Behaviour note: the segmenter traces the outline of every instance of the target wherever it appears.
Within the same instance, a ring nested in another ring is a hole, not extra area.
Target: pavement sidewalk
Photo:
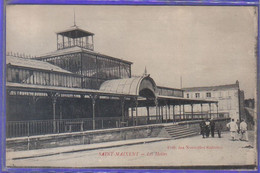
[[[7,152],[6,155],[6,160],[13,160],[31,158],[48,156],[55,155],[63,153],[68,153],[84,151],[91,150],[109,148],[123,146],[129,145],[133,145],[147,143],[171,140],[170,138],[143,138],[141,139],[135,139],[119,141],[108,142],[91,144],[79,145],[70,146],[53,148],[39,149],[35,150],[17,151]]]

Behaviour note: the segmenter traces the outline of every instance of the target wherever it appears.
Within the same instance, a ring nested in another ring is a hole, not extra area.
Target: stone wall
[[[29,137],[11,138],[6,140],[6,146],[8,150],[21,150],[51,148],[56,147],[76,145],[85,144],[99,143],[103,142],[116,141],[132,139],[144,138],[157,137],[164,125],[160,124],[161,125],[148,125],[133,127],[118,128],[101,130],[97,130],[81,132],[68,133],[48,135],[34,136]]]
[[[172,125],[172,122],[167,124],[159,124],[147,125],[131,127],[118,128],[97,130],[78,132],[58,134],[45,135],[26,137],[12,138],[6,139],[6,144],[7,150],[27,150],[49,148],[66,146],[88,144],[99,143],[113,141],[118,141],[123,140],[144,138],[161,137],[167,137],[164,127],[168,125]],[[202,122],[199,120],[195,120],[193,121],[179,122],[175,125],[186,125],[200,131],[199,123]],[[226,123],[230,121],[226,119],[215,120],[223,125],[223,131],[226,130]]]

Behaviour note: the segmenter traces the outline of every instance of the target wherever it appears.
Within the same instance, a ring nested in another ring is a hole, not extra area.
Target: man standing
[[[240,124],[240,128],[241,136],[240,140],[243,140],[248,141],[247,125],[247,124],[244,119],[243,121],[242,119],[242,122]]]
[[[205,128],[206,126],[204,118],[200,123],[201,134],[204,139],[205,137]]]
[[[221,134],[222,126],[221,121],[220,123],[219,121],[215,123],[215,130],[217,131],[219,139],[220,137],[221,139]]]
[[[210,123],[209,119],[206,119],[205,126],[206,124],[205,129],[206,136],[208,139],[210,132]]]
[[[238,125],[237,127],[236,121],[235,123],[233,118],[230,123],[227,124],[228,129],[229,128],[232,140],[233,142],[235,139],[235,137],[238,130]]]
[[[214,137],[215,127],[215,123],[213,119],[213,117],[210,122],[210,125],[211,137],[215,138]]]

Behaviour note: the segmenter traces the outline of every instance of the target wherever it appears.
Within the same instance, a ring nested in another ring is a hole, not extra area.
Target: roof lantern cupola
[[[76,25],[75,20],[75,14],[74,16],[74,25],[68,29],[60,32],[57,32],[57,50],[59,50],[74,47],[79,47],[91,50],[94,50],[94,38],[93,40],[94,33],[89,32],[85,30],[81,29]]]

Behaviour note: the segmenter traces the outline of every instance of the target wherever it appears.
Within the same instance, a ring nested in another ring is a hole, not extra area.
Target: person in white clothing
[[[234,119],[232,119],[230,123],[227,124],[227,128],[228,127],[230,131],[231,138],[234,142],[236,134],[238,130],[238,126],[237,125],[234,121]]]
[[[247,125],[248,124],[244,121],[246,120],[242,120],[242,122],[240,124],[240,129],[241,135],[240,140],[243,140],[248,141]]]

